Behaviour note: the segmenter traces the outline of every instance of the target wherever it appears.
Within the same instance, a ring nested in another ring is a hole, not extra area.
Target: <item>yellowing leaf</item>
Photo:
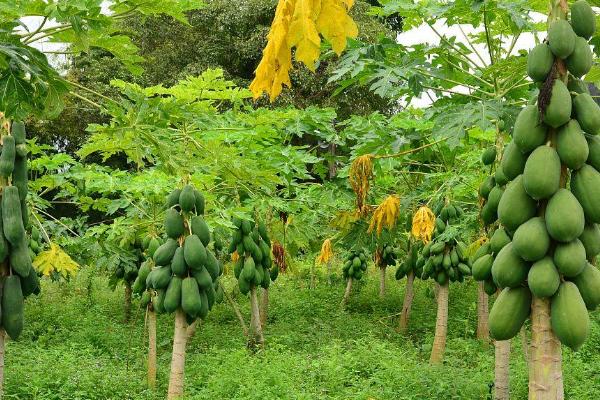
[[[293,16],[288,35],[288,42],[291,47],[296,47],[295,57],[297,61],[303,62],[312,72],[315,68],[315,63],[318,59],[320,54],[320,37],[315,22],[320,12],[320,0],[296,0],[296,7]]]
[[[327,264],[333,256],[331,240],[327,239],[323,242],[320,254],[317,258],[317,260],[316,260],[318,264]]]
[[[396,195],[390,195],[377,207],[372,217],[368,231],[370,234],[376,227],[378,237],[381,233],[384,226],[389,230],[394,228],[398,219],[400,208],[400,198]]]
[[[322,35],[330,42],[334,50],[339,56],[346,46],[348,37],[355,38],[358,34],[358,28],[356,24],[348,14],[347,11],[352,5],[353,1],[335,0],[322,0],[321,12],[317,21],[317,28]]]
[[[370,180],[373,176],[373,155],[367,154],[368,155],[359,156],[352,162],[349,173],[349,180],[352,188],[356,194],[357,210],[362,214],[366,213],[369,207],[365,207],[367,197],[370,187]]]
[[[412,234],[416,239],[420,239],[425,243],[429,243],[431,240],[433,232],[435,228],[435,216],[431,210],[427,206],[423,206],[417,210],[413,217],[412,226]]]
[[[46,276],[48,276],[54,272],[60,273],[65,278],[75,274],[79,270],[79,265],[65,252],[57,245],[51,242],[49,249],[38,254],[33,263],[34,268],[39,272]]]

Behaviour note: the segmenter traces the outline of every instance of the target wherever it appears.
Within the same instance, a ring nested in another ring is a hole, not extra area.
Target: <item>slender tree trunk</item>
[[[250,293],[251,312],[250,331],[248,345],[251,348],[258,347],[262,347],[264,344],[264,338],[261,325],[260,318],[260,313],[259,304],[256,286],[253,286]]]
[[[529,362],[529,340],[526,327],[524,324],[520,332],[521,342],[523,354],[526,363],[528,364]]]
[[[148,307],[148,335],[149,339],[148,346],[148,378],[147,376],[148,383],[148,387],[153,390],[156,388],[157,357],[157,348],[156,325],[156,314],[153,310]]]
[[[352,278],[348,278],[347,280],[347,284],[343,298],[341,304],[342,308],[345,308],[348,302],[351,292],[353,279]]]
[[[564,395],[562,369],[562,359],[560,342],[554,334],[551,328],[550,315],[550,299],[541,299],[534,297],[532,304],[532,334],[530,348],[529,379],[529,400],[564,400]]]
[[[269,303],[269,292],[268,288],[264,288],[262,291],[261,297],[260,312],[260,320],[262,328],[264,329],[266,325],[268,315]]]
[[[437,314],[435,334],[430,360],[430,364],[441,364],[443,361],[445,351],[447,331],[448,313],[449,284],[447,283],[443,285],[435,285],[438,287],[437,304]]]
[[[222,289],[225,297],[232,308],[238,319],[242,328],[245,337],[249,336],[248,335],[248,328],[246,324],[243,316],[239,309],[238,305],[236,303],[230,295],[226,290],[224,286],[221,284]]]
[[[386,268],[384,267],[380,267],[380,281],[379,296],[380,298],[384,298],[385,296],[386,282]]]
[[[477,313],[478,317],[477,330],[477,339],[484,341],[489,341],[489,326],[488,322],[489,312],[489,299],[488,295],[484,292],[484,282],[478,282],[478,290]]]
[[[125,291],[124,308],[125,306],[124,313],[124,318],[126,323],[130,321],[131,316],[132,298],[132,288],[130,282],[126,281],[125,284]]]
[[[408,327],[411,309],[414,296],[413,286],[415,275],[413,271],[412,271],[407,275],[407,279],[405,293],[402,310],[400,318],[399,329],[398,327],[399,332],[404,333],[407,331]]]
[[[175,314],[175,328],[174,332],[172,357],[167,399],[169,400],[182,399],[184,388],[184,373],[187,338],[187,327],[186,318],[184,312],[179,308]]]
[[[509,365],[510,360],[511,344],[510,340],[504,340],[502,341],[495,341],[495,400],[510,400]]]

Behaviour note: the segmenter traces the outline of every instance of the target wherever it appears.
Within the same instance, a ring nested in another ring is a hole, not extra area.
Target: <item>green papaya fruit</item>
[[[17,187],[19,193],[19,197],[22,202],[26,199],[28,191],[28,165],[26,157],[18,157],[18,155],[15,159],[14,168],[12,176],[12,185]]]
[[[574,277],[580,274],[583,270],[587,262],[585,248],[580,240],[576,239],[568,243],[558,243],[555,249],[553,256],[554,263],[560,273],[567,277]]]
[[[451,268],[452,264],[450,255],[447,252],[443,257],[442,265],[445,270],[449,270]]]
[[[206,291],[207,290],[202,290],[199,292],[200,298],[201,307],[198,314],[199,318],[203,320],[207,317],[209,310],[209,304],[208,297]]]
[[[202,309],[202,299],[200,295],[200,291],[196,280],[192,277],[188,277],[183,279],[182,283],[181,292],[181,307],[184,312],[189,315],[194,317],[198,316]]]
[[[171,208],[166,211],[165,216],[165,221],[164,226],[167,236],[171,238],[176,240],[184,234],[185,229],[183,216],[176,209]]]
[[[552,68],[554,61],[554,56],[549,46],[545,43],[541,43],[536,46],[529,52],[527,62],[527,75],[535,82],[541,82],[545,81]]]
[[[482,183],[480,186],[479,190],[479,194],[481,198],[487,199],[491,191],[495,186],[495,180],[493,176],[488,176]]]
[[[518,227],[513,236],[513,249],[515,253],[526,261],[534,262],[543,258],[547,253],[550,247],[550,237],[547,231],[545,220],[541,217],[534,217]]]
[[[490,225],[494,223],[497,219],[497,211],[491,206],[489,202],[485,203],[481,210],[480,217],[484,224],[485,225]]]
[[[444,232],[446,228],[446,225],[444,221],[440,218],[436,218],[435,223],[436,230],[440,233]]]
[[[486,254],[490,254],[491,252],[491,244],[488,242],[480,246],[474,254],[471,260],[471,263],[473,263],[477,260],[482,257]]]
[[[25,230],[23,222],[21,206],[18,189],[14,186],[5,186],[2,191],[2,225],[4,233],[4,236],[12,246],[20,245],[25,239]]]
[[[253,229],[253,224],[251,221],[247,220],[242,220],[241,227],[242,232],[246,237],[246,235],[250,235]]]
[[[234,263],[234,275],[236,279],[239,279],[240,278],[240,274],[243,268],[244,263],[244,259],[245,258],[241,257]]]
[[[179,246],[178,242],[176,240],[169,238],[166,242],[159,246],[154,253],[153,258],[154,261],[157,266],[164,266],[170,264],[174,256],[175,252]]]
[[[500,167],[498,168],[497,168],[494,175],[495,181],[497,186],[502,186],[506,185],[509,181],[501,167]]]
[[[207,288],[213,284],[212,278],[206,268],[202,268],[202,269],[198,271],[194,271],[193,274],[194,277],[198,283],[199,288],[202,290],[206,290]]]
[[[600,107],[588,93],[577,94],[573,100],[573,106],[576,118],[580,125],[581,129],[587,133],[593,135],[597,135],[600,131]]]
[[[149,291],[146,291],[141,294],[140,303],[140,308],[145,309],[147,308],[151,301],[151,296]]]
[[[577,287],[573,282],[562,282],[556,294],[552,299],[551,304],[551,324],[553,332],[557,336],[561,343],[569,347],[575,351],[581,347],[589,335],[589,327],[590,323],[589,318],[588,311]]]
[[[0,176],[7,178],[11,176],[13,172],[16,154],[15,141],[13,136],[2,136],[2,149],[0,155]]]
[[[552,196],[548,202],[545,213],[545,219],[548,232],[552,238],[560,242],[569,242],[579,237],[583,232],[585,224],[584,210],[575,196],[568,189],[560,189]]]
[[[590,223],[600,223],[600,200],[600,173],[592,167],[588,165],[584,165],[581,169],[572,173],[570,186],[573,194],[582,208],[585,215],[585,219]]]
[[[167,288],[165,294],[163,305],[164,309],[167,313],[172,313],[178,309],[181,304],[182,280],[179,276],[173,276],[169,283]]]
[[[443,252],[446,246],[447,245],[443,242],[435,242],[430,248],[430,253],[433,254],[437,255]]]
[[[185,260],[184,255],[184,251],[183,247],[178,247],[175,252],[175,253],[171,262],[171,270],[173,274],[181,278],[187,277],[188,273],[188,269]]]
[[[164,305],[164,300],[166,292],[164,289],[156,290],[156,294],[152,297],[152,305],[155,312],[161,314],[165,312]]]
[[[456,248],[453,248],[450,253],[451,263],[453,267],[457,267],[460,261],[459,258]]]
[[[161,244],[159,240],[156,238],[154,237],[150,239],[147,250],[147,255],[152,258],[153,258],[155,253],[160,246]]]
[[[584,231],[579,238],[583,245],[586,251],[586,258],[591,261],[596,255],[600,254],[600,227],[596,224],[588,224],[584,229]]]
[[[276,265],[274,265],[270,270],[270,280],[274,282],[277,278],[279,274],[279,267]]]
[[[586,263],[586,266],[581,273],[572,279],[573,282],[577,287],[582,298],[588,310],[593,311],[600,305],[600,270],[591,264]]]
[[[166,202],[167,209],[175,206],[179,204],[179,198],[181,193],[181,189],[174,189],[168,196]]]
[[[553,296],[556,292],[560,284],[560,276],[555,266],[551,257],[547,256],[534,263],[528,273],[528,286],[532,294],[536,297],[541,298],[545,298]]]
[[[596,17],[593,10],[585,0],[577,0],[572,5],[570,10],[571,14],[571,24],[574,31],[577,35],[585,39],[590,39],[594,34],[596,30]]]
[[[491,147],[486,148],[482,154],[482,163],[485,165],[491,165],[496,159],[497,152],[495,147],[491,145]]]
[[[561,161],[570,169],[576,170],[582,167],[588,158],[589,152],[588,144],[584,134],[576,120],[571,120],[560,128],[558,129],[556,140],[556,148]]]
[[[194,189],[195,206],[196,214],[199,215],[204,215],[205,211],[205,199],[201,192],[197,191],[199,190]]]
[[[463,263],[459,263],[458,265],[458,269],[460,272],[462,274],[466,276],[472,274],[472,269],[467,265]]]
[[[508,235],[503,227],[499,227],[494,233],[490,240],[490,244],[492,252],[496,254],[506,245],[511,242],[511,238]]]
[[[558,19],[551,23],[548,28],[548,38],[549,46],[553,54],[558,58],[565,59],[573,52],[575,44],[576,35],[568,21],[562,19]]]
[[[504,189],[503,189],[499,186],[495,186],[490,192],[487,203],[493,212],[497,212],[498,206],[502,197],[504,193]]]
[[[497,340],[508,340],[514,337],[521,329],[530,312],[532,296],[530,290],[524,287],[519,287],[515,288],[504,288],[494,303],[489,315],[489,327],[491,337]]]
[[[497,287],[493,281],[494,280],[490,278],[484,282],[484,291],[488,296],[492,296],[493,295],[497,292],[498,288]]]
[[[207,251],[207,261],[204,266],[210,275],[214,283],[220,274],[220,271],[219,262],[211,251]]]
[[[194,193],[194,188],[190,185],[186,185],[181,191],[179,198],[179,205],[184,212],[191,212],[194,210],[196,201]]]
[[[587,83],[570,75],[568,81],[567,86],[570,92],[574,92],[578,94],[580,94],[585,93],[590,94],[589,89]]]
[[[519,174],[507,187],[503,194],[498,206],[498,217],[501,223],[510,231],[514,231],[522,224],[534,216],[537,211],[537,203],[527,193],[524,187],[523,180],[523,176]]]
[[[251,257],[247,257],[244,262],[244,265],[242,271],[240,275],[240,279],[243,279],[248,282],[251,283],[254,281],[256,272],[256,267],[254,261]]]
[[[502,159],[500,165],[505,175],[509,180],[513,180],[515,178],[519,175],[523,173],[526,161],[527,160],[526,155],[523,154],[514,141],[511,141],[505,148]]]
[[[492,266],[494,259],[492,255],[487,254],[476,260],[472,267],[472,274],[474,280],[480,281],[488,280],[491,276],[491,272]]]
[[[262,284],[263,280],[264,280],[265,274],[264,268],[260,265],[257,265],[256,268],[256,272],[254,276],[254,282],[253,280],[254,285],[258,286]]]
[[[0,263],[4,261],[8,255],[9,251],[9,245],[4,235],[4,231],[2,217],[2,208],[1,204],[2,202],[0,200]]]
[[[14,275],[12,275],[5,278],[2,295],[2,311],[1,316],[3,329],[13,340],[17,340],[21,333],[23,328],[23,319],[24,299],[21,287],[21,277]]]
[[[593,62],[593,56],[589,45],[586,39],[580,37],[576,37],[574,49],[570,56],[565,61],[568,71],[574,76],[579,78],[587,74],[591,69]]]
[[[547,128],[541,121],[537,105],[531,104],[522,109],[522,110],[517,117],[513,130],[513,140],[522,153],[527,153],[532,151],[546,142]]]
[[[250,292],[251,288],[250,283],[241,276],[240,275],[240,279],[238,281],[238,285],[240,292],[244,295],[248,294]]]
[[[153,270],[151,275],[152,279],[151,283],[153,288],[158,289],[166,289],[171,281],[172,275],[171,268],[168,266],[161,266],[163,267],[158,267]]]
[[[21,121],[14,121],[11,126],[11,134],[13,137],[17,145],[26,143],[26,131],[24,123]]]
[[[554,128],[557,128],[570,120],[572,109],[571,96],[569,91],[565,84],[560,80],[556,79],[554,82],[551,91],[550,100],[547,106],[542,120],[548,125]]]
[[[593,167],[598,171],[600,171],[600,136],[592,136],[587,138],[588,142],[588,147],[589,151],[588,158],[586,162],[589,165]]]
[[[21,285],[23,296],[27,297],[32,294],[38,294],[40,289],[40,284],[39,277],[36,271],[32,268],[27,276],[21,278]]]
[[[526,280],[529,269],[529,265],[527,262],[517,255],[513,248],[513,244],[509,243],[499,252],[494,261],[492,267],[492,277],[497,286],[501,288],[511,287],[513,288],[522,285]]]
[[[199,216],[194,216],[191,220],[191,227],[192,233],[198,236],[205,247],[208,246],[211,237],[209,228],[204,219],[202,215],[197,215]]]
[[[203,268],[207,261],[207,253],[205,248],[201,241],[197,235],[189,235],[184,242],[184,258],[186,263],[190,269],[198,271]]]
[[[12,270],[17,274],[22,277],[27,277],[32,269],[32,262],[27,243],[24,239],[22,242],[12,247],[9,256],[9,263]]]
[[[536,200],[545,199],[550,197],[559,189],[561,173],[561,158],[554,148],[544,145],[537,148],[531,153],[527,160],[523,175],[523,184],[527,194]]]

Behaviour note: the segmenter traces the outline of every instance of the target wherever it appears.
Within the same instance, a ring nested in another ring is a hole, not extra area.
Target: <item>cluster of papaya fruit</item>
[[[144,244],[148,245],[148,241],[141,242],[137,241],[128,249],[131,254],[131,257],[122,257],[113,267],[112,274],[109,280],[109,284],[113,289],[120,280],[129,285],[135,285],[139,288],[142,283],[138,278],[140,264],[144,259]]]
[[[30,251],[30,241],[25,230],[29,225],[28,211],[26,205],[26,199],[28,192],[28,174],[26,138],[25,125],[21,122],[13,122],[10,133],[1,137],[2,147],[0,155],[0,177],[3,183],[2,192],[0,227],[0,262],[7,260],[8,269],[5,273],[3,285],[1,307],[1,317],[2,327],[12,339],[16,339],[23,330],[23,318],[24,298],[30,295],[39,293],[39,278],[32,264],[32,259]]]
[[[536,82],[542,82],[536,104],[529,104],[519,114],[514,126],[511,142],[506,146],[491,189],[482,194],[489,194],[481,216],[488,224],[498,219],[501,225],[492,236],[487,251],[473,264],[473,275],[492,289],[492,284],[502,289],[490,313],[490,334],[499,341],[509,339],[517,334],[530,313],[532,297],[551,299],[551,328],[562,343],[576,350],[586,341],[589,329],[588,309],[593,311],[600,303],[600,271],[590,263],[600,251],[600,172],[600,158],[598,134],[600,130],[600,108],[590,95],[585,84],[578,79],[590,70],[593,58],[587,41],[595,31],[595,15],[586,1],[578,0],[571,7],[571,23],[564,19],[556,19],[549,24],[547,40],[534,48],[528,57],[528,74]],[[567,76],[560,76],[562,65],[566,66]]]
[[[234,265],[234,274],[238,281],[238,285],[241,293],[245,295],[250,292],[253,287],[261,286],[266,289],[270,286],[271,282],[277,279],[279,272],[278,266],[273,263],[271,251],[271,243],[266,226],[263,222],[257,223],[246,219],[234,218],[232,222],[236,228],[233,233],[233,237],[228,250],[230,254],[237,253],[238,258]]]
[[[220,287],[218,279],[223,274],[223,267],[209,247],[211,236],[209,228],[203,217],[205,205],[204,196],[189,184],[180,189],[176,189],[168,196],[164,227],[167,236],[162,244],[157,238],[150,239],[147,254],[153,257],[141,265],[138,274],[138,283],[134,283],[134,288],[137,292],[146,290],[142,295],[142,307],[147,306],[151,301],[154,311],[160,313],[171,313],[181,308],[186,315],[189,324],[197,318],[204,319],[220,296]]]
[[[396,265],[397,260],[398,256],[398,250],[389,243],[383,245],[379,254],[380,260],[379,258],[378,265],[382,268],[387,268],[385,267]]]
[[[32,226],[30,232],[29,249],[30,257],[33,261],[39,253],[43,251],[45,245],[40,234],[39,230],[36,226]]]
[[[363,248],[358,250],[352,250],[347,257],[343,266],[342,270],[344,279],[360,280],[365,272],[367,268],[367,264],[368,258],[367,253]]]
[[[404,262],[399,265],[395,273],[396,280],[401,280],[412,272],[414,273],[416,277],[421,277],[423,273],[423,267],[424,263],[419,267],[417,267],[417,262],[419,258],[419,254],[422,249],[421,242],[418,242],[411,245]]]
[[[441,285],[445,285],[449,282],[463,282],[465,277],[470,275],[471,272],[466,255],[466,247],[464,243],[457,238],[457,231],[448,229],[459,220],[458,219],[463,213],[462,208],[450,204],[437,206],[438,216],[435,221],[435,227],[432,240],[423,247],[419,256],[416,261],[415,267],[417,271],[423,270],[420,276],[423,280],[431,278]]]

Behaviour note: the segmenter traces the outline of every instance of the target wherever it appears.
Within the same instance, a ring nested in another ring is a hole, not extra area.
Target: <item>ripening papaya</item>
[[[600,171],[600,136],[592,136],[587,138],[588,142],[588,147],[589,151],[588,158],[586,163],[593,167],[598,171]]]
[[[483,281],[489,279],[491,276],[491,271],[494,260],[493,255],[487,254],[476,260],[471,269],[473,278],[478,281]]]
[[[561,166],[561,158],[555,149],[549,146],[542,145],[535,149],[528,157],[525,166],[523,174],[523,183],[525,190],[529,196],[536,200],[545,199],[550,197],[560,188]]]
[[[500,167],[503,171],[506,177],[510,180],[515,178],[519,175],[523,173],[526,161],[526,155],[524,155],[514,141],[511,141],[505,148],[502,159],[500,163]]]
[[[572,174],[570,187],[573,194],[580,204],[585,215],[585,219],[590,223],[600,223],[600,172],[588,165],[584,165],[582,168]]]
[[[162,266],[170,264],[172,260],[176,250],[180,246],[176,240],[169,238],[166,242],[159,246],[154,253],[153,256],[154,261],[157,266]]]
[[[169,283],[167,288],[165,294],[163,305],[164,308],[167,313],[171,313],[177,310],[181,304],[181,297],[182,279],[177,276],[173,276]]]
[[[541,43],[536,46],[529,52],[527,62],[527,75],[535,82],[543,82],[551,71],[554,61],[554,56],[549,46],[545,43]]]
[[[13,136],[2,136],[2,149],[0,153],[0,176],[7,178],[11,176],[13,172],[16,154],[15,141]]]
[[[186,277],[188,272],[188,269],[185,260],[184,255],[184,251],[183,247],[178,247],[175,252],[173,258],[171,262],[171,270],[173,274],[181,278]]]
[[[195,317],[199,314],[202,308],[202,300],[197,282],[193,277],[188,277],[182,280],[181,295],[181,307],[184,312],[189,315]]]
[[[593,259],[596,255],[600,254],[600,227],[596,224],[588,224],[584,229],[584,231],[579,238],[583,245],[586,251],[586,258],[589,260]]]
[[[535,104],[531,104],[524,107],[517,117],[513,130],[513,139],[518,148],[524,153],[531,152],[539,146],[545,143],[547,134],[547,127],[540,121],[540,117],[538,108]]]
[[[576,285],[572,282],[562,282],[556,294],[552,299],[551,306],[551,322],[552,330],[559,339],[561,343],[569,347],[575,351],[579,349],[588,337],[590,321],[587,308]]]
[[[586,39],[580,37],[576,37],[574,49],[570,56],[565,61],[568,71],[574,76],[579,78],[587,74],[591,69],[593,62],[593,56],[589,45]]]
[[[600,305],[600,270],[591,264],[587,263],[584,269],[579,275],[571,279],[575,285],[576,285],[583,300],[588,310],[593,311]]]
[[[511,242],[511,238],[508,235],[503,227],[499,227],[492,236],[490,240],[490,246],[493,253],[496,254],[506,245]]]
[[[585,0],[578,0],[573,3],[570,10],[571,14],[571,24],[574,31],[577,35],[585,39],[590,39],[594,34],[596,30],[596,17],[593,10]]]
[[[566,59],[574,50],[576,35],[568,21],[560,19],[551,23],[548,28],[548,40],[550,49],[555,56],[562,59]]]
[[[497,340],[508,340],[515,336],[520,331],[523,324],[530,314],[532,296],[528,288],[522,287],[503,289],[494,303],[489,315],[489,327],[491,337]]]
[[[552,257],[546,256],[533,264],[528,274],[528,286],[531,292],[535,297],[542,298],[547,298],[553,296],[556,292],[560,284],[560,276],[556,267],[553,262]]]
[[[183,216],[176,209],[171,208],[166,211],[165,216],[165,221],[164,225],[167,236],[173,239],[177,239],[183,235],[185,229]]]
[[[518,227],[513,236],[513,249],[517,255],[518,255],[526,261],[534,262],[543,258],[547,253],[550,247],[550,237],[547,230],[545,220],[541,217],[534,217]]]
[[[584,210],[575,196],[568,189],[560,189],[552,196],[548,202],[545,213],[545,219],[548,232],[552,238],[560,242],[569,242],[579,237],[583,232],[585,224]]]
[[[482,183],[479,188],[479,194],[481,198],[487,199],[492,189],[494,188],[495,184],[495,180],[493,176],[488,176]]]
[[[567,86],[570,92],[574,92],[578,94],[580,94],[585,93],[590,94],[588,86],[585,82],[572,76],[569,76]]]
[[[550,100],[546,108],[543,119],[546,124],[554,128],[557,128],[570,120],[572,109],[571,95],[566,85],[561,80],[556,79],[553,84],[551,91]]]
[[[580,240],[576,239],[568,243],[560,243],[556,245],[553,256],[554,263],[561,274],[567,277],[574,277],[580,274],[583,270],[587,262],[585,248]]]
[[[509,243],[499,252],[494,261],[492,267],[492,277],[497,286],[501,288],[510,287],[516,287],[522,285],[526,280],[530,265],[524,260],[514,251],[512,243]]]
[[[575,120],[571,120],[566,124],[564,125],[558,130],[556,140],[556,149],[562,163],[571,169],[576,170],[582,167],[588,158],[589,152],[588,144],[584,134],[580,127],[579,123]]]
[[[537,203],[527,193],[524,188],[522,175],[520,175],[509,184],[503,194],[498,206],[498,217],[501,223],[510,231],[514,231],[522,224],[534,216],[537,210]]]
[[[21,277],[14,275],[12,275],[5,278],[2,296],[2,327],[12,340],[16,340],[22,332],[23,326],[23,317],[24,299],[21,287]]]
[[[588,93],[583,93],[577,95],[573,100],[573,106],[576,118],[580,125],[581,129],[587,133],[593,135],[597,135],[600,131],[600,107]]]
[[[186,263],[190,269],[198,271],[203,268],[207,261],[207,253],[205,248],[201,241],[197,235],[190,235],[185,238],[184,244],[184,258]]]
[[[490,165],[495,161],[497,153],[496,149],[493,145],[484,150],[482,154],[482,163],[485,165]]]
[[[2,191],[2,225],[5,238],[6,238],[11,245],[16,246],[25,240],[25,230],[23,222],[21,206],[18,189],[14,186],[5,186]]]
[[[202,215],[197,215],[199,216],[194,216],[191,220],[191,227],[192,233],[198,236],[205,247],[208,246],[211,237],[209,228],[204,219]]]

